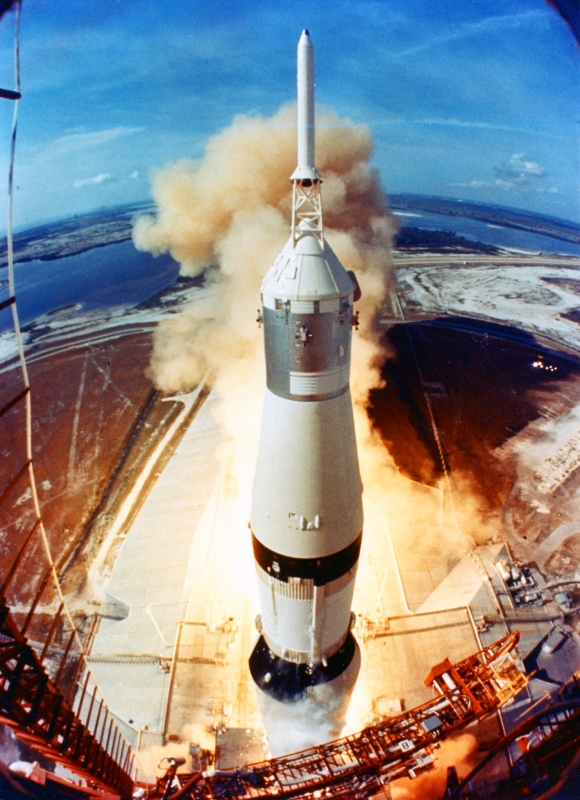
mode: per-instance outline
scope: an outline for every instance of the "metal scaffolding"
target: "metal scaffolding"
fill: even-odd
[[[459,729],[492,713],[523,689],[528,680],[519,670],[511,654],[519,638],[518,633],[507,636],[455,665],[446,660],[432,669],[424,682],[436,695],[431,701],[349,736],[290,755],[247,766],[237,770],[224,770],[209,774],[196,773],[176,774],[175,765],[169,770],[165,780],[160,782],[158,793],[175,800],[184,797],[194,800],[274,798],[300,798],[304,800],[329,800],[339,798],[363,800],[372,796],[391,781],[405,777],[413,778],[434,768],[435,757],[434,752],[440,742]]]
[[[14,90],[0,89],[0,98],[14,102],[8,175],[7,236],[8,286],[1,289],[9,295],[0,299],[0,312],[10,309],[17,353],[9,377],[0,388],[0,435],[11,450],[8,470],[0,478],[0,525],[4,535],[0,544],[0,722],[12,727],[18,738],[100,786],[130,797],[132,789],[133,754],[106,705],[88,668],[81,637],[65,601],[51,550],[51,542],[43,521],[38,495],[33,460],[31,391],[20,326],[15,282],[12,227],[15,154],[19,106],[21,98],[19,40],[21,0],[0,6],[0,18],[9,10],[14,10]],[[58,544],[58,535],[53,535],[52,547]]]

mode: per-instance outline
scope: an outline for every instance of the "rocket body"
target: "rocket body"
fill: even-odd
[[[362,533],[362,494],[349,385],[352,327],[356,320],[353,309],[356,281],[343,267],[324,238],[320,200],[320,177],[314,165],[313,48],[305,31],[298,47],[299,124],[298,129],[298,167],[292,178],[294,185],[293,219],[291,237],[265,277],[261,289],[267,383],[250,519],[261,606],[258,628],[261,634],[250,658],[250,671],[258,688],[276,702],[287,702],[306,697],[318,697],[322,703],[343,698],[344,712],[358,672],[361,657],[353,634],[351,605]]]
[[[320,175],[315,168],[315,124],[314,101],[314,49],[308,33],[304,31],[298,45],[297,70],[298,162],[297,168],[292,177],[294,179],[320,179]]]

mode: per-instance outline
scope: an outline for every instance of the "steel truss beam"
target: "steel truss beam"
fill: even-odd
[[[0,597],[0,722],[12,727],[17,737],[48,757],[67,766],[75,772],[124,797],[130,797],[133,789],[133,782],[128,772],[120,766],[98,739],[102,740],[105,729],[106,717],[103,721],[99,738],[89,731],[74,712],[68,701],[48,677],[38,656],[14,623],[4,599]],[[59,673],[69,652],[65,651]],[[108,729],[114,722],[111,718]]]
[[[447,660],[432,669],[424,682],[435,691],[433,700],[347,737],[300,752],[234,770],[225,770],[209,775],[199,773],[175,776],[181,788],[173,793],[167,791],[170,800],[185,798],[189,800],[245,800],[263,798],[318,800],[364,800],[373,796],[389,782],[404,777],[414,777],[434,767],[433,751],[441,740],[472,722],[492,713],[525,687],[527,679],[518,669],[510,654],[517,644],[519,633],[511,634],[454,666]]]
[[[549,788],[553,788],[564,775],[569,764],[578,753],[580,741],[580,700],[570,700],[554,705],[528,718],[497,743],[490,752],[448,795],[449,800],[458,800],[463,796],[477,798],[481,796],[476,788],[473,792],[466,789],[480,772],[500,753],[505,753],[510,745],[516,741],[523,742],[522,757],[511,766],[509,788],[504,787],[505,792],[498,788],[497,796],[520,797],[527,793],[537,796],[534,786],[544,795]],[[496,797],[496,792],[492,787],[482,787],[486,797]],[[531,744],[528,739],[529,735],[533,736]]]

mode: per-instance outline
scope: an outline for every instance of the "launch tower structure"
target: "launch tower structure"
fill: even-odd
[[[352,304],[361,297],[354,273],[346,272],[324,237],[320,188],[322,179],[314,164],[314,49],[307,31],[303,32],[298,47],[298,165],[292,177],[293,197],[291,236],[265,277],[261,289],[267,382],[250,520],[262,615],[256,620],[260,636],[250,658],[250,672],[260,691],[275,702],[286,703],[309,696],[324,708],[333,707],[336,720],[343,719],[360,665],[360,651],[351,631],[353,620],[351,605],[363,527],[362,494],[349,385],[352,327],[358,322]],[[331,731],[338,736],[341,722]]]

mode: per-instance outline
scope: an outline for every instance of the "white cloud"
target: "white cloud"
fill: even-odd
[[[395,57],[405,57],[416,54],[428,49],[485,33],[504,30],[514,28],[518,28],[531,22],[536,22],[541,16],[541,11],[531,9],[519,13],[493,16],[473,22],[465,23],[454,28],[450,27],[446,32],[435,36],[415,46],[394,54]]]
[[[97,148],[118,138],[134,134],[142,129],[138,127],[131,127],[119,126],[119,127],[87,132],[73,133],[60,137],[49,144],[47,148],[47,154],[52,157],[65,156],[79,151]]]
[[[472,180],[465,182],[454,182],[449,184],[450,186],[457,187],[475,189],[485,189],[494,188],[496,184],[493,182],[477,180]]]
[[[74,181],[74,188],[81,188],[90,185],[98,185],[104,183],[116,182],[118,180],[116,178],[112,177],[110,173],[103,173],[91,178],[78,179]]]
[[[509,184],[513,186],[527,184],[530,178],[544,178],[547,174],[546,170],[537,162],[527,159],[525,153],[518,153],[511,156],[511,158],[503,165],[494,169],[498,185],[505,184]]]
[[[377,129],[385,127],[433,127],[437,126],[446,127],[467,128],[496,131],[503,131],[532,134],[536,136],[546,136],[552,140],[556,139],[563,140],[568,138],[550,129],[543,130],[537,127],[529,128],[511,124],[490,123],[486,121],[472,120],[463,120],[455,118],[441,118],[437,117],[415,118],[392,117],[388,118],[368,118],[365,124],[372,129]]]
[[[116,178],[109,173],[101,173],[93,177],[74,180],[74,188],[80,188],[92,185],[98,185],[106,183],[126,183],[132,180],[139,179],[140,172],[136,170],[123,179]]]
[[[502,165],[493,168],[495,179],[491,181],[473,180],[466,182],[449,184],[453,186],[475,189],[499,189],[505,191],[540,193],[560,194],[559,189],[555,186],[547,186],[544,179],[548,177],[548,172],[543,166],[527,157],[525,153],[516,153],[511,156],[509,160]]]

